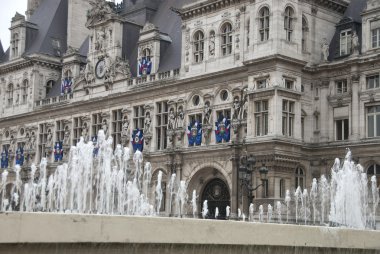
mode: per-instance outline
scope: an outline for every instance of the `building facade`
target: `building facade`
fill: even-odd
[[[189,191],[197,190],[199,208],[204,200],[208,199],[211,215],[218,205],[223,217],[227,205],[231,206],[232,215],[236,215],[238,207],[247,214],[249,203],[270,204],[285,198],[285,189],[293,190],[297,187],[310,188],[313,179],[329,173],[335,157],[344,158],[346,148],[351,148],[355,161],[362,164],[367,174],[380,176],[380,18],[380,3],[375,0],[330,0],[201,0],[125,1],[120,4],[103,0],[29,0],[26,16],[16,13],[11,22],[11,42],[9,50],[0,49],[0,140],[2,155],[2,168],[12,171],[17,161],[21,159],[25,180],[32,163],[38,164],[42,157],[47,157],[51,169],[66,161],[71,147],[83,137],[86,142],[95,141],[100,129],[113,138],[115,144],[143,149],[144,159],[152,163],[154,182],[160,169],[163,173],[164,185],[168,184],[172,174],[176,173],[178,181],[185,180]],[[259,172],[263,166],[269,170],[263,182]],[[245,165],[253,174],[238,174]],[[172,214],[166,204],[162,207],[162,214]]]

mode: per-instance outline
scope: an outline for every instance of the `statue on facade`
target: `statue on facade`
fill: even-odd
[[[36,148],[36,141],[35,143],[36,139],[34,132],[32,132],[31,136],[30,145],[30,149],[33,150]]]
[[[203,122],[206,126],[207,125],[211,124],[211,109],[209,104],[211,103],[207,102],[206,101],[204,108],[204,113]]]
[[[100,29],[100,30],[96,32],[96,39],[95,46],[95,50],[100,51],[104,49],[105,47],[106,38],[106,34],[104,30],[102,29]]]
[[[47,139],[46,142],[45,147],[52,148],[53,146],[53,136],[50,130],[49,130],[47,135]]]
[[[247,94],[244,98],[244,99],[239,112],[239,119],[243,120],[244,119],[245,119],[247,115],[248,105],[248,97]]]
[[[179,107],[178,110],[176,122],[176,129],[180,129],[184,128],[184,117],[185,119],[183,109],[182,107]]]
[[[232,119],[236,120],[239,119],[239,115],[241,104],[238,97],[235,97],[233,104],[233,110]]]
[[[84,141],[87,141],[88,139],[88,130],[86,122],[82,127],[82,131],[81,136],[83,137]]]
[[[324,38],[323,41],[321,48],[322,48],[323,59],[326,63],[328,61],[329,53],[329,45],[326,38]]]
[[[212,31],[212,33],[210,33],[209,50],[209,52],[210,56],[214,56],[215,54],[215,35]]]
[[[150,112],[147,112],[145,117],[144,124],[144,134],[150,134],[151,132],[151,119]]]
[[[12,153],[16,153],[17,148],[16,139],[12,136],[11,138],[9,147],[8,152],[12,154]]]
[[[123,119],[122,125],[122,129],[121,134],[124,138],[125,137],[129,136],[129,126],[130,124],[128,118],[125,116]]]
[[[113,68],[112,68],[115,78],[117,74],[120,74],[127,78],[129,78],[131,75],[129,62],[127,60],[123,60],[121,57],[117,56],[113,65]]]
[[[352,37],[352,44],[353,54],[358,56],[360,47],[359,38],[357,34],[356,31],[354,31]]]
[[[169,130],[173,130],[175,127],[176,121],[176,117],[174,111],[173,107],[172,109],[171,107],[169,112],[168,119],[169,117],[168,122],[168,128]]]
[[[108,133],[108,126],[107,121],[108,120],[104,119],[102,121],[102,129],[107,136]]]
[[[84,70],[84,77],[87,85],[91,84],[91,83],[95,82],[95,76],[93,70],[92,64],[91,64],[90,60],[88,60]]]
[[[105,81],[113,83],[115,75],[114,71],[111,68],[112,66],[110,57],[107,54],[104,59],[105,63],[104,70],[104,79]]]
[[[66,125],[65,131],[64,129],[64,134],[63,145],[68,146],[70,143],[70,131],[68,127]]]
[[[88,26],[95,22],[99,22],[104,20],[113,13],[113,11],[109,4],[104,0],[92,0],[89,2],[92,7],[88,12],[87,15],[87,21],[86,26]]]

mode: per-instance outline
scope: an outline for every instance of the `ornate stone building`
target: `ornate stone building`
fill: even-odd
[[[298,186],[309,188],[313,178],[328,175],[335,157],[344,157],[346,148],[350,148],[357,162],[361,163],[368,173],[380,175],[380,60],[380,3],[376,0],[215,0],[188,1],[184,0],[125,0],[120,4],[98,0],[28,0],[27,17],[17,13],[11,21],[11,47],[6,51],[0,50],[0,140],[2,156],[9,160],[1,165],[11,171],[22,152],[24,178],[32,163],[38,163],[42,157],[47,157],[51,170],[68,158],[70,147],[76,144],[82,135],[85,141],[95,140],[100,128],[112,137],[116,144],[143,149],[144,159],[152,163],[154,180],[161,169],[164,181],[168,185],[172,173],[177,173],[177,180],[186,180],[189,192],[197,190],[199,206],[208,198],[211,214],[218,205],[223,217],[225,206],[230,205],[234,215],[240,207],[247,214],[249,199],[258,204],[270,204],[284,197],[286,189],[294,190]],[[269,170],[266,180],[262,181],[258,171],[263,166]],[[251,175],[238,174],[243,166],[254,171]],[[162,213],[170,214],[168,206],[163,204]],[[57,156],[56,150],[63,151],[63,157]],[[249,190],[261,184],[255,191]]]

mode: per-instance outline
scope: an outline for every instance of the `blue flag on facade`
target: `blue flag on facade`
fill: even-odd
[[[143,75],[147,75],[151,74],[152,64],[150,57],[142,57],[141,60],[139,60],[138,68],[139,72],[139,76]]]
[[[73,81],[71,77],[67,77],[63,79],[61,83],[61,95],[68,94],[72,92],[72,87]]]
[[[143,130],[138,129],[133,130],[132,135],[132,143],[134,151],[140,150],[138,151],[142,152],[143,150],[144,143]]]
[[[202,141],[202,124],[197,121],[193,122],[188,126],[187,136],[188,134],[188,142],[189,146],[200,145],[201,145]]]
[[[93,157],[97,157],[98,155],[99,150],[99,146],[97,140],[97,136],[93,136],[92,139],[91,138],[94,147],[93,150]]]
[[[24,152],[22,147],[18,147],[18,149],[16,151],[16,165],[18,165],[22,166],[24,162]]]
[[[58,161],[62,161],[63,157],[63,147],[62,142],[56,142],[54,148],[54,157],[56,162]]]
[[[224,139],[225,142],[229,142],[230,140],[230,120],[221,115],[219,118],[219,119],[216,123],[215,121],[216,131],[215,129],[216,141],[217,143],[221,143]]]
[[[8,168],[9,159],[8,155],[8,151],[7,150],[3,150],[1,154],[1,168],[3,169]]]

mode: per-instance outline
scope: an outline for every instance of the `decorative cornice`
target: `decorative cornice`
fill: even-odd
[[[349,4],[349,3],[346,2],[341,0],[302,0],[300,1],[304,2],[320,6],[330,10],[332,10],[339,13],[344,14]]]

